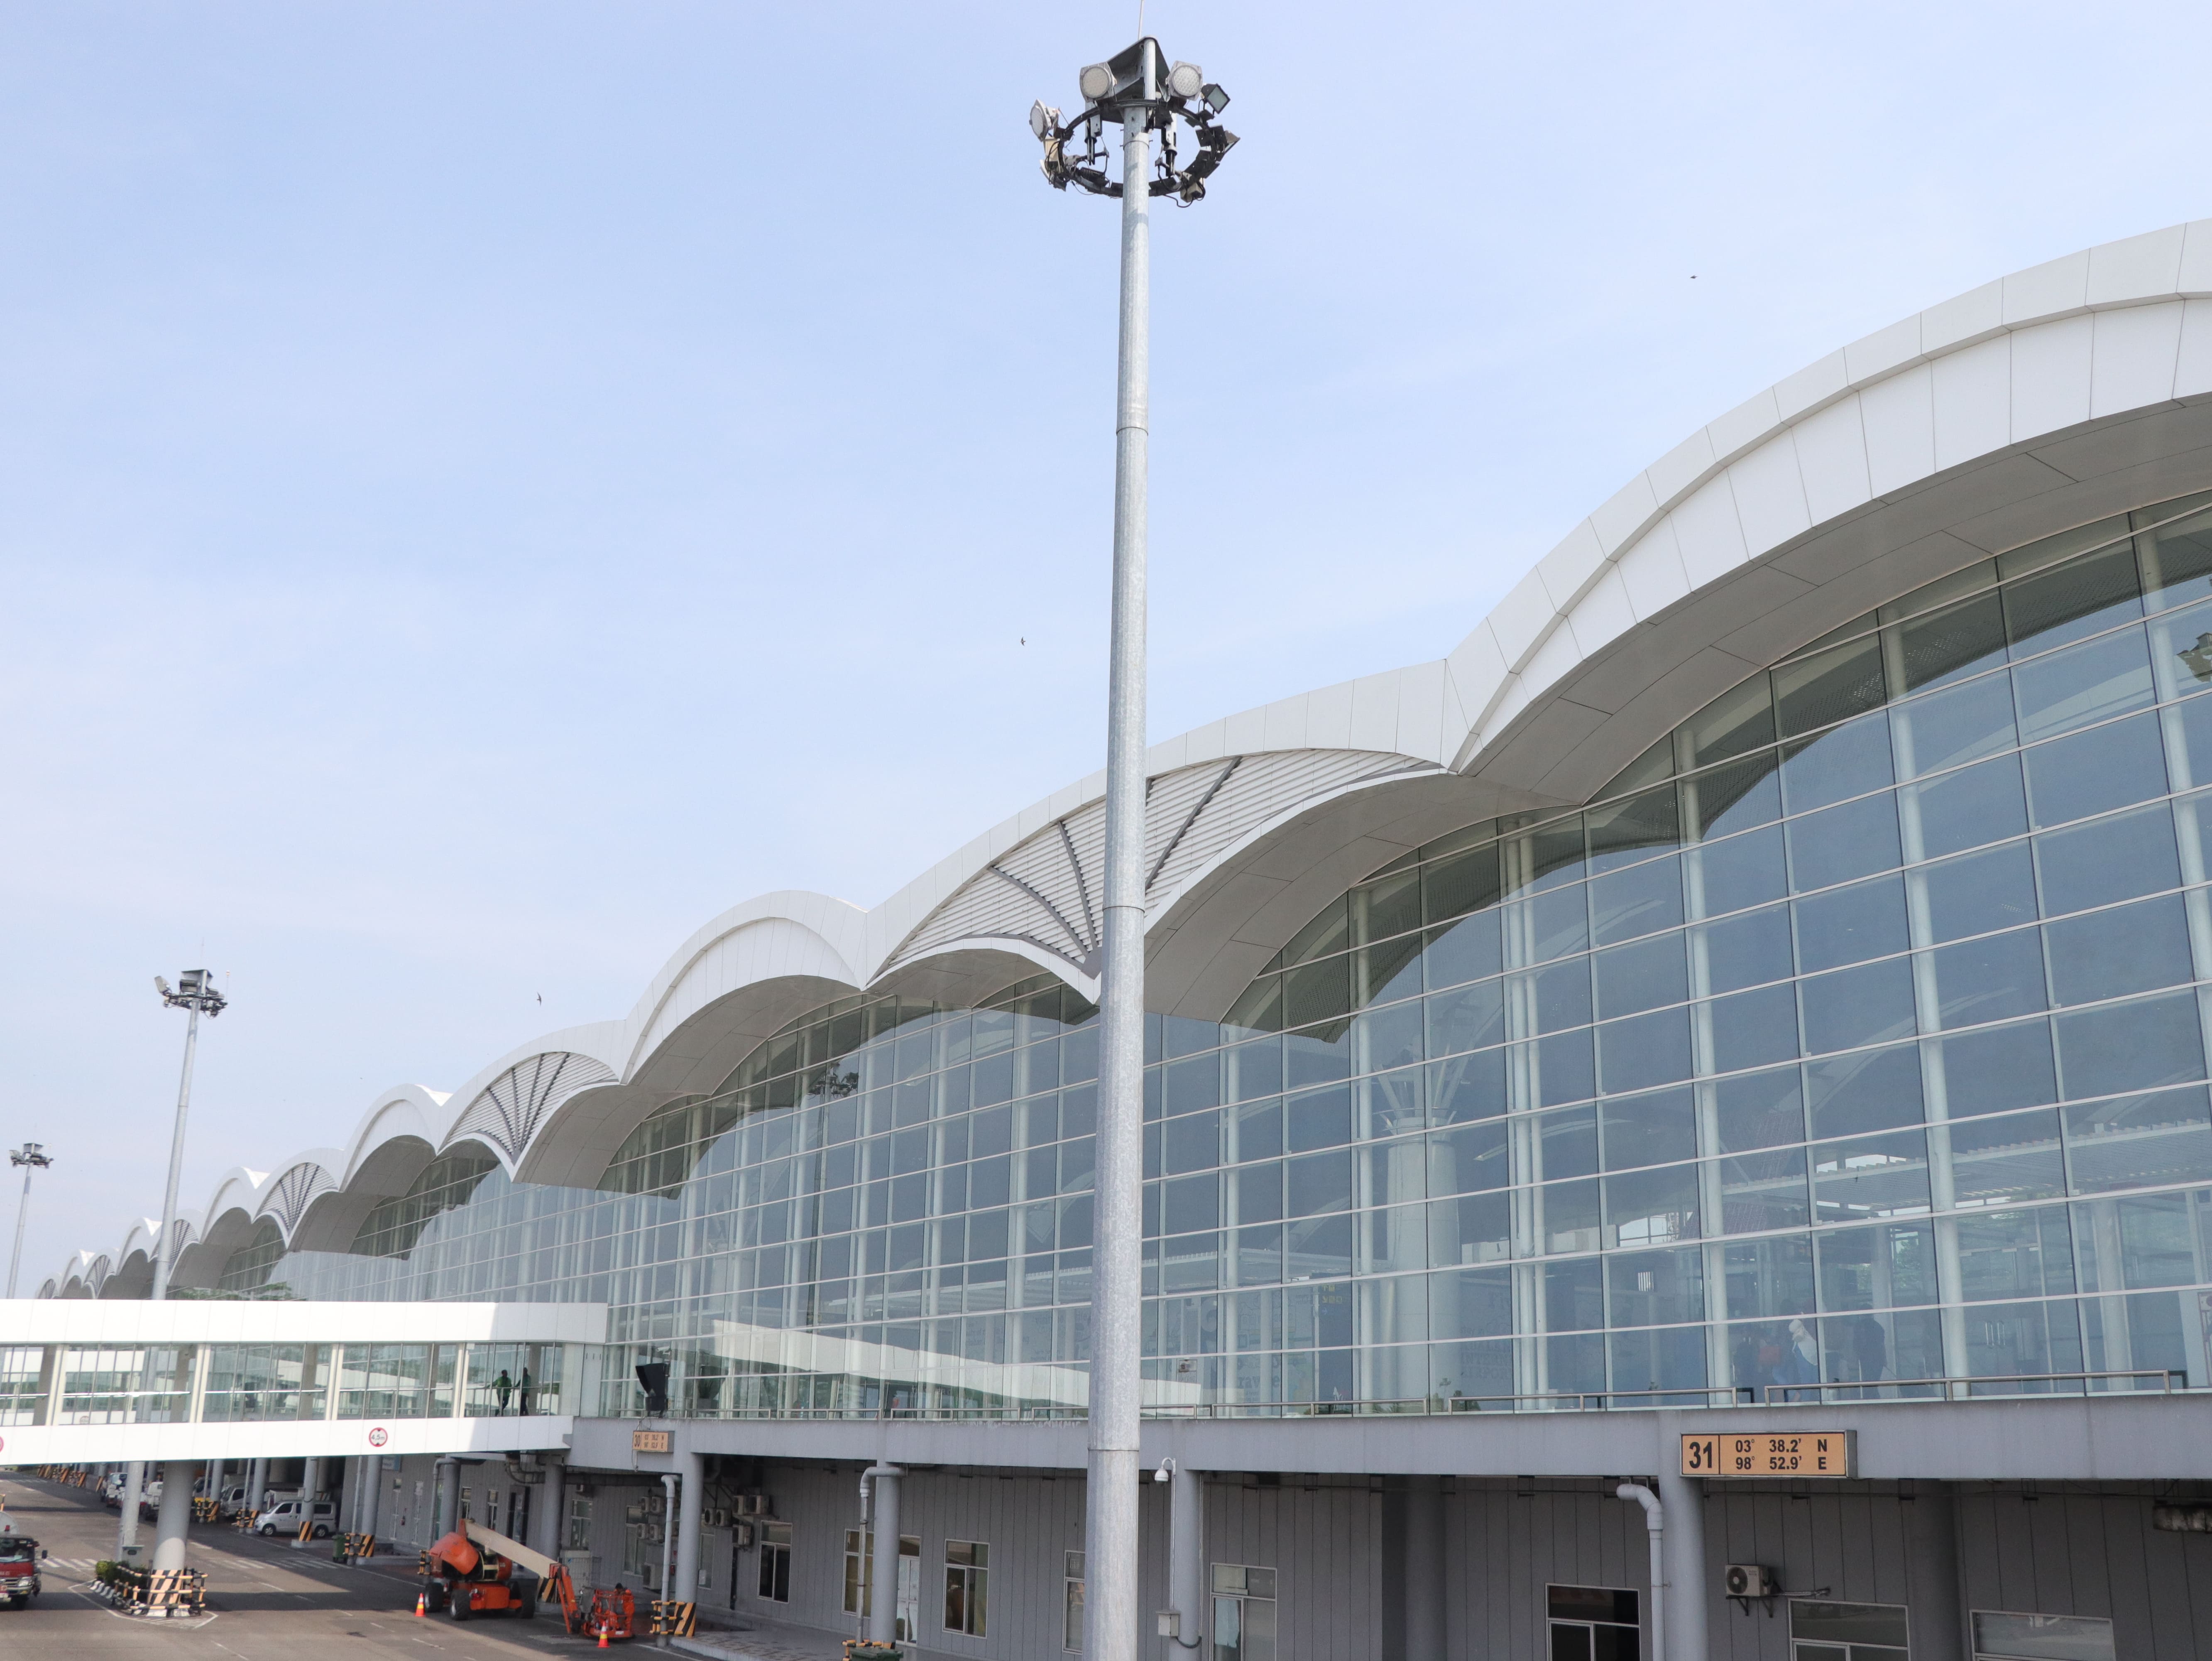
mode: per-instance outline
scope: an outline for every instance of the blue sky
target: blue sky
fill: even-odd
[[[183,1019],[157,1007],[149,977],[202,963],[227,977],[234,1007],[204,1034],[185,1196],[198,1204],[222,1170],[345,1137],[374,1091],[404,1080],[447,1088],[538,1031],[623,1014],[669,952],[716,910],[763,889],[811,887],[871,905],[974,833],[1100,764],[1112,417],[1115,205],[1048,189],[1023,117],[1135,33],[1133,5],[763,6],[672,3],[0,0],[0,756],[1,1140],[50,1146],[25,1257],[27,1283],[159,1206]],[[1206,203],[1156,222],[1152,733],[1446,651],[1578,517],[1695,426],[1829,349],[1960,289],[2082,246],[2212,213],[2203,165],[2203,7],[1829,5],[1532,8],[1150,2],[1148,27],[1230,88],[1238,147]]]

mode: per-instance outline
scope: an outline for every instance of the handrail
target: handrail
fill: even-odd
[[[2156,1378],[2158,1394],[2172,1394],[2189,1390],[2185,1370],[2147,1368],[1869,1381],[1831,1381],[1765,1387],[1771,1404],[1778,1391],[1784,1397],[1779,1405],[1799,1404],[1798,1392],[1813,1391],[1812,1400],[1824,1402],[1832,1398],[1826,1392],[1910,1390],[1940,1391],[1943,1400],[1980,1400],[2001,1393],[1977,1388],[1983,1385],[2081,1382],[2085,1387],[2091,1380]],[[1844,1397],[1848,1400],[1925,1400],[1925,1396],[1908,1397]],[[2047,1390],[2038,1394],[2060,1394]]]
[[[1869,1405],[2096,1394],[2196,1394],[2181,1370],[2147,1368],[1974,1376],[1968,1378],[1822,1381],[1806,1384],[1650,1388],[1585,1392],[1558,1391],[1299,1402],[1163,1402],[1146,1405],[1143,1416],[1157,1420],[1275,1419],[1334,1416],[1436,1416],[1474,1413],[1634,1411],[1668,1408],[1714,1410],[1832,1404]],[[1087,1421],[1087,1410],[1079,1405],[720,1407],[649,1416],[798,1422],[905,1421],[1012,1423]],[[2115,1381],[2146,1381],[2098,1391],[2094,1386]],[[634,1408],[609,1417],[648,1417]]]

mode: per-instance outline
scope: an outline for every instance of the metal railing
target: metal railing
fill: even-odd
[[[2121,1369],[2109,1370],[1860,1382],[1831,1382],[1765,1387],[1770,1405],[1791,1405],[1867,1401],[1980,1400],[2007,1396],[2141,1393],[2173,1394],[2189,1390],[2186,1372],[2177,1369]],[[2154,1385],[2130,1384],[2123,1390],[2094,1388],[2098,1381],[2155,1379]],[[2044,1389],[2020,1388],[2040,1384]],[[2068,1384],[2079,1388],[2060,1389]]]
[[[2169,1396],[2193,1392],[2183,1371],[2150,1368],[1742,1386],[1646,1388],[1601,1392],[1565,1391],[1396,1398],[1157,1403],[1144,1408],[1144,1417],[1163,1420],[1281,1419],[1334,1416],[1440,1416],[1465,1414],[1711,1409],[1845,1404],[1874,1405],[2142,1394]],[[793,1422],[913,1421],[953,1422],[1085,1422],[1088,1410],[1075,1405],[895,1403],[820,1407],[671,1405],[669,1413],[647,1415],[637,1404],[609,1416]]]

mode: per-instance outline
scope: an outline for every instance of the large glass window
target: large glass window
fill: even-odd
[[[147,1346],[120,1348],[63,1348],[59,1353],[61,1404],[51,1422],[69,1425],[183,1422],[189,1418],[196,1354],[191,1347]]]
[[[274,1219],[263,1219],[246,1244],[236,1249],[226,1261],[217,1283],[218,1292],[240,1295],[281,1295],[284,1290],[281,1283],[272,1283],[272,1271],[286,1250],[282,1234]]]
[[[0,1425],[26,1425],[38,1423],[45,1409],[46,1385],[42,1372],[46,1351],[41,1347],[0,1348]]]
[[[426,1417],[429,1409],[434,1346],[400,1344],[345,1345],[341,1353],[337,1416],[342,1419]]]
[[[1483,820],[1407,850],[1318,910],[1214,1021],[1148,1017],[1145,1142],[1145,1390],[1155,1407],[1395,1411],[1908,1396],[2212,1384],[2207,1007],[2212,984],[2212,514],[2202,501],[2150,508],[1979,563],[1833,630],[1732,688],[1656,743],[1582,809]],[[635,1365],[665,1360],[677,1414],[1081,1413],[1086,1402],[1097,1064],[1095,1010],[1042,977],[959,1009],[885,995],[825,1003],[757,1044],[714,1088],[662,1102],[632,1129],[594,1190],[520,1185],[473,1143],[447,1149],[365,1220],[350,1252],[285,1252],[270,1228],[234,1256],[225,1278],[314,1297],[574,1299],[612,1305],[611,1344],[571,1387],[584,1412],[636,1412]],[[540,1406],[551,1361],[488,1351],[453,1384],[471,1412]]]
[[[291,1345],[213,1345],[208,1351],[210,1363],[201,1417],[210,1421],[312,1419],[322,1418],[325,1403],[325,1387],[331,1349],[329,1346]]]

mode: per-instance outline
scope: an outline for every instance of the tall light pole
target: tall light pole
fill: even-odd
[[[154,977],[155,988],[165,1007],[188,1010],[188,1024],[160,1234],[155,1246],[152,1299],[165,1301],[173,1263],[176,1211],[199,1018],[204,1012],[212,1019],[226,1007],[228,1001],[215,987],[212,975],[204,969],[182,971],[174,991],[159,974]],[[127,1465],[125,1492],[118,1527],[118,1556],[131,1563],[137,1561],[138,1511],[145,1473],[144,1462],[133,1461]],[[141,1390],[151,1390],[154,1350],[147,1349]]]
[[[24,1167],[24,1177],[5,1295],[11,1299],[16,1295],[18,1277],[33,1171],[51,1166],[52,1159],[42,1153],[42,1144],[27,1141],[20,1150],[10,1150],[9,1157],[11,1165]]]
[[[1146,768],[1146,583],[1149,417],[1149,200],[1156,194],[1193,204],[1236,137],[1215,122],[1229,97],[1191,64],[1164,64],[1158,42],[1148,37],[1079,76],[1085,108],[1070,122],[1040,101],[1030,111],[1031,131],[1043,146],[1042,170],[1053,186],[1121,198],[1121,282],[1107,769],[1103,949],[1086,1501],[1085,1654],[1095,1661],[1135,1661],[1139,1652],[1138,1592],[1139,1459],[1145,875],[1143,860]],[[1101,141],[1106,123],[1122,126],[1121,179],[1109,181]],[[1190,165],[1176,168],[1178,138],[1190,145]],[[1160,134],[1160,166],[1153,168],[1152,139]]]
[[[175,1253],[175,1220],[199,1017],[204,1012],[211,1019],[227,1007],[227,1001],[215,987],[212,976],[204,969],[181,971],[178,988],[173,992],[161,976],[155,976],[155,985],[166,1007],[183,1007],[189,1012],[179,1098],[174,1120],[160,1237],[156,1244],[152,1297],[156,1302],[166,1299]]]

